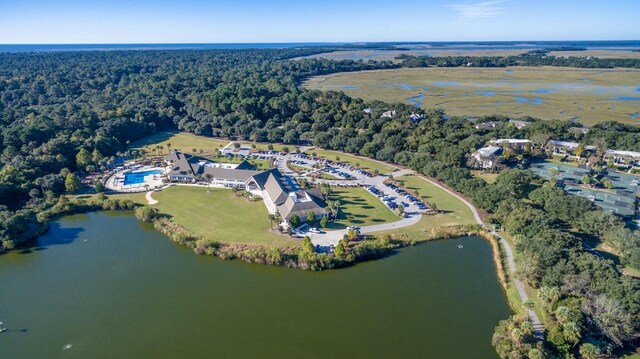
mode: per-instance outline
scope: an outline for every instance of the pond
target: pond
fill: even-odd
[[[491,343],[493,328],[511,313],[497,281],[489,244],[482,239],[473,237],[434,242],[402,250],[386,259],[364,263],[350,268],[316,273],[194,255],[192,251],[174,244],[147,224],[138,223],[130,213],[93,213],[66,217],[52,223],[50,230],[29,248],[0,255],[0,319],[9,330],[0,336],[0,358],[160,358],[261,357],[461,358],[465,357],[496,358]]]

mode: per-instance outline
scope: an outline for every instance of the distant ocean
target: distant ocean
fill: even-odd
[[[181,44],[177,43],[169,43],[167,44],[24,44],[16,45],[0,44],[0,52],[9,52],[13,53],[26,52],[52,52],[75,51],[104,51],[127,50],[190,50],[225,49],[276,49],[317,46],[339,46],[345,43],[225,43],[221,44],[211,43],[196,43],[192,44],[188,43]]]
[[[330,42],[322,43],[318,42],[298,43],[188,43],[148,44],[23,44],[18,45],[0,44],[0,52],[18,53],[23,52],[52,52],[75,51],[105,51],[128,50],[196,50],[219,49],[274,49],[327,46],[343,46],[349,48],[370,48],[375,45],[394,46],[406,49],[437,48],[453,50],[476,49],[492,49],[496,50],[509,49],[539,49],[551,47],[579,47],[593,49],[622,49],[627,50],[640,49],[640,40],[624,40],[622,41],[521,41],[471,42],[380,42],[336,43]]]

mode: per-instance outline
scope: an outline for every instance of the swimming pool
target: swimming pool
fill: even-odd
[[[150,170],[133,172],[125,173],[124,176],[124,185],[130,185],[144,183],[144,179],[146,176],[158,174],[162,174],[163,172],[162,170],[158,169],[154,170]]]

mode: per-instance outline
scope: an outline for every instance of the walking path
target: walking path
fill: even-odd
[[[507,240],[484,224],[478,211],[472,204],[460,195],[436,182],[409,169],[405,169],[385,162],[369,159],[373,161],[393,167],[398,170],[392,174],[396,177],[409,174],[413,174],[447,193],[462,202],[470,209],[476,222],[498,238],[504,249],[508,267],[513,283],[522,302],[528,301],[528,297],[523,284],[515,275],[516,267],[512,250]],[[396,193],[382,184],[388,177],[384,175],[371,177],[343,168],[339,169],[353,176],[355,180],[331,180],[313,179],[317,182],[324,182],[335,185],[353,185],[358,184],[371,185],[391,196],[395,196],[397,201],[404,200]],[[414,205],[407,207],[406,218],[393,222],[367,226],[363,226],[360,230],[361,234],[401,228],[413,225],[419,222],[422,216]],[[324,233],[308,233],[313,243],[323,246],[336,245],[348,231],[344,229],[342,230],[328,231]],[[288,168],[287,161],[299,158],[295,153],[285,155],[275,155],[277,168],[285,175],[295,175],[295,172]],[[542,337],[544,328],[534,310],[527,310],[527,314],[532,324],[537,337]],[[145,197],[149,205],[153,205],[159,202],[151,197],[153,190],[147,192]],[[316,162],[307,158],[303,160],[312,166]],[[230,143],[224,148],[229,147]]]
[[[397,177],[408,174],[413,174],[449,194],[463,203],[470,209],[476,222],[499,239],[499,243],[504,247],[509,272],[511,278],[520,298],[523,303],[529,299],[522,282],[515,276],[516,267],[512,250],[508,241],[495,231],[485,225],[477,209],[468,201],[463,197],[451,190],[443,186],[439,183],[424,176],[420,175],[409,169],[403,169],[395,165],[372,159],[368,159],[395,168],[399,170],[393,173],[394,177]],[[417,223],[420,219],[420,214],[403,219],[403,220],[395,222],[363,227],[361,233],[368,233],[385,230],[401,228]],[[527,310],[527,315],[532,324],[536,336],[542,339],[544,327],[534,310]],[[358,182],[375,185],[380,189],[387,189],[382,183],[386,177],[382,176],[378,176],[371,178],[364,176],[356,176]],[[347,231],[331,231],[338,232],[335,236],[340,236],[339,241],[346,232]],[[286,160],[282,160],[282,166],[286,168]],[[339,181],[323,180],[325,182],[341,182]],[[330,235],[332,239],[335,235]],[[316,180],[321,183],[322,180]],[[318,238],[318,241],[322,240]]]
[[[513,283],[516,288],[520,298],[523,303],[528,300],[528,296],[525,290],[523,283],[515,277],[516,267],[512,250],[507,240],[495,231],[486,226],[483,222],[476,208],[468,201],[459,195],[436,182],[420,175],[419,177],[424,180],[445,191],[465,204],[471,211],[477,223],[489,231],[493,235],[499,238],[499,242],[504,248],[509,270]],[[527,314],[531,322],[537,337],[542,337],[544,330],[544,328],[539,318],[534,310],[527,310]]]
[[[145,197],[147,201],[148,205],[153,205],[158,203],[158,201],[152,198],[151,195],[154,191],[148,191],[145,196]]]

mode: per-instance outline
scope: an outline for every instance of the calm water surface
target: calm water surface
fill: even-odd
[[[148,225],[139,223],[129,214],[94,213],[67,217],[55,222],[33,249],[0,255],[0,319],[10,331],[0,335],[0,358],[209,358],[213,357],[408,358],[497,358],[490,343],[494,326],[509,315],[509,309],[495,276],[489,244],[477,237],[435,242],[403,250],[386,259],[362,264],[348,269],[316,273],[196,256],[191,251],[175,245]]]

